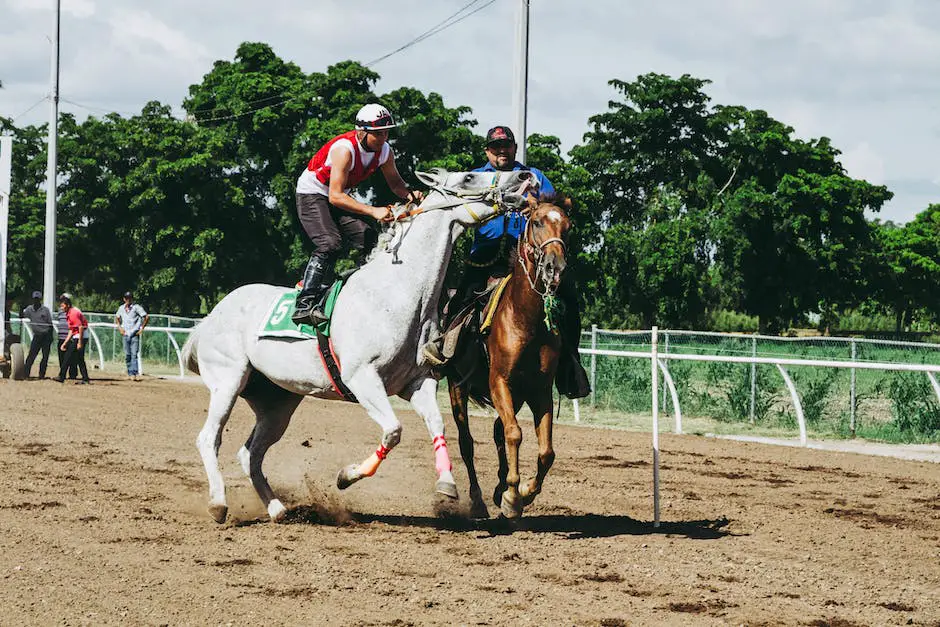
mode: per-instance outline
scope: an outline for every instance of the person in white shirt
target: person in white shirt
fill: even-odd
[[[365,218],[370,217],[380,221],[391,221],[393,217],[390,208],[367,205],[354,199],[348,192],[380,169],[391,190],[402,199],[420,202],[424,196],[418,191],[411,191],[398,172],[393,151],[387,142],[390,129],[397,126],[392,114],[383,105],[367,104],[357,113],[355,129],[334,137],[317,151],[297,181],[296,196],[298,216],[305,232],[314,244],[315,250],[306,267],[301,289],[296,299],[296,308],[292,318],[295,323],[318,323],[327,319],[322,310],[322,299],[334,279],[334,265],[346,242],[367,254],[377,241],[376,233]]]
[[[115,317],[115,322],[123,338],[127,374],[136,381],[140,375],[138,357],[140,346],[140,336],[149,321],[149,314],[138,304],[134,303],[133,294],[129,290],[123,294],[124,303],[118,308]]]

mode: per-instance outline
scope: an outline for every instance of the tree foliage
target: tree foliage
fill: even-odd
[[[557,136],[534,134],[527,139],[528,164],[544,171],[558,190],[573,199],[569,268],[580,285],[588,320],[604,326],[701,326],[723,310],[757,317],[762,331],[779,331],[810,311],[829,319],[859,304],[894,313],[899,328],[922,311],[940,320],[940,299],[932,288],[940,277],[940,205],[932,205],[905,227],[865,219],[892,197],[886,188],[847,176],[828,138],[804,139],[764,111],[711,103],[705,79],[649,73],[631,81],[611,80],[618,97],[591,119],[583,142],[564,156]],[[314,152],[328,139],[351,128],[357,109],[367,102],[382,102],[394,112],[400,125],[391,138],[403,178],[417,186],[413,171],[437,166],[464,171],[484,164],[483,144],[468,106],[447,106],[439,94],[402,86],[383,94],[374,93],[380,75],[355,61],[345,61],[311,73],[279,57],[267,43],[243,43],[230,60],[218,60],[184,99],[185,119],[174,117],[169,106],[151,101],[135,116],[108,115],[79,121],[66,113],[60,119],[57,246],[58,289],[111,298],[130,288],[152,309],[205,313],[223,294],[243,283],[261,281],[293,285],[311,249],[296,216],[294,190],[297,177]],[[14,136],[9,291],[22,294],[40,285],[44,234],[46,126],[17,127],[0,117],[0,131]],[[374,204],[395,201],[381,177],[372,177],[357,192]],[[469,237],[458,243],[450,283],[457,279]]]

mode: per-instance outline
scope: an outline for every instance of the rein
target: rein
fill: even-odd
[[[440,193],[443,197],[452,196],[458,198],[456,202],[425,208],[420,205],[416,206],[412,202],[408,202],[403,205],[389,206],[394,216],[394,223],[410,219],[420,214],[428,211],[448,209],[461,205],[466,209],[473,219],[481,224],[507,211],[503,202],[504,193],[496,189],[498,175],[493,177],[490,188],[480,192],[470,192],[466,190],[456,190],[441,186],[431,186],[431,191]],[[486,201],[493,200],[494,214],[482,220],[467,204],[467,200]]]

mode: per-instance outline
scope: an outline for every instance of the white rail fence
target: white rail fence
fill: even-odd
[[[670,396],[675,423],[675,433],[682,434],[682,411],[678,390],[669,368],[669,361],[679,361],[748,364],[752,365],[752,391],[756,385],[753,372],[757,365],[774,366],[786,384],[795,411],[801,445],[807,446],[807,427],[800,395],[787,368],[805,366],[852,370],[852,396],[854,397],[855,369],[924,373],[940,403],[940,364],[902,363],[895,361],[864,361],[857,359],[858,347],[864,345],[934,351],[940,356],[940,345],[841,338],[782,338],[763,336],[675,331],[660,331],[656,326],[650,331],[602,331],[593,326],[590,336],[590,348],[581,348],[580,353],[590,357],[589,368],[593,388],[596,388],[597,357],[650,360],[654,497],[654,525],[658,527],[660,518],[659,463],[659,414],[666,397],[659,394],[660,375]],[[805,344],[809,342],[844,344],[848,349],[849,359],[808,359],[768,354],[757,349],[760,342]],[[708,347],[676,344],[676,338],[714,338],[722,341],[745,340],[750,343],[750,354],[715,354],[722,351],[715,350],[710,354],[701,354]],[[193,327],[147,326],[144,334],[165,334],[174,354],[180,378],[187,377],[180,344],[175,334],[189,335]],[[89,331],[100,369],[105,370],[105,348],[100,336],[102,332],[117,333],[117,327],[111,322],[90,322]],[[631,342],[645,350],[622,350],[599,347],[605,335],[610,337],[631,338]],[[144,365],[142,343],[138,357],[142,373]],[[33,332],[25,322],[22,326],[31,340]],[[579,421],[579,407],[575,400],[575,419]],[[115,343],[111,342],[112,354],[117,351]],[[752,397],[751,404],[752,416],[754,401]]]

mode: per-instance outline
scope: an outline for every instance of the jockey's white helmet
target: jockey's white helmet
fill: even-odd
[[[362,107],[357,114],[356,119],[356,129],[367,131],[389,129],[396,127],[397,125],[390,111],[385,107],[379,104],[371,103]]]

